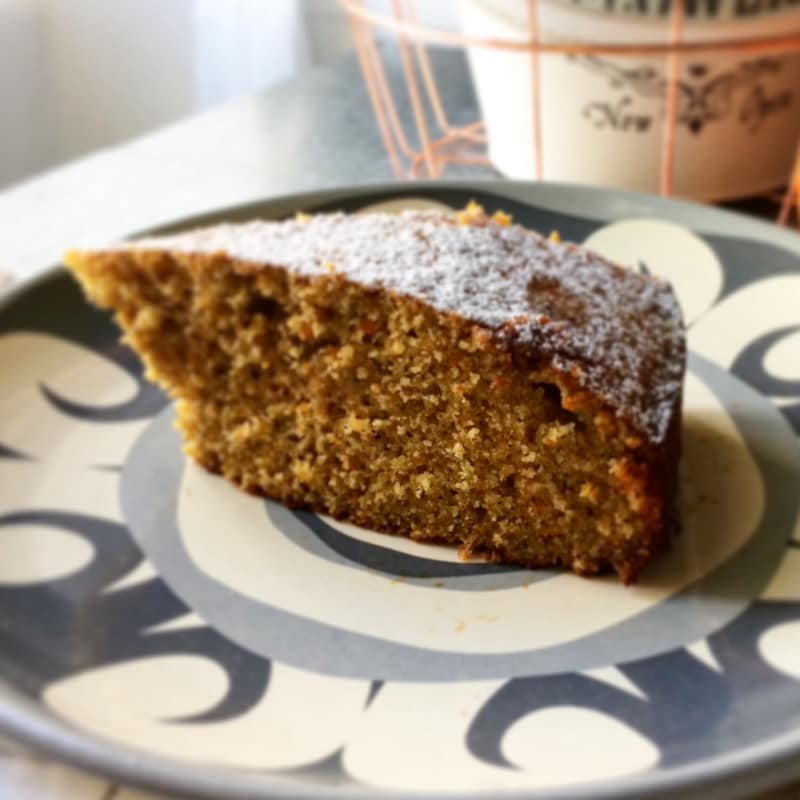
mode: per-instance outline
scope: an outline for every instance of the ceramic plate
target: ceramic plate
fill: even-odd
[[[0,317],[0,724],[11,734],[72,762],[148,786],[218,798],[475,797],[491,794],[526,798],[729,797],[790,778],[800,765],[800,240],[790,231],[704,207],[602,190],[495,182],[355,189],[272,200],[187,221],[170,228],[334,208],[423,205],[460,207],[474,197],[490,211],[502,208],[526,225],[586,244],[616,261],[672,280],[684,308],[691,352],[686,387],[681,499],[684,529],[671,552],[628,589],[611,577],[589,580],[550,571],[528,571],[459,561],[452,550],[392,538],[241,494],[184,459],[165,396],[147,383],[107,316],[87,306],[71,277],[57,268],[5,299]]]

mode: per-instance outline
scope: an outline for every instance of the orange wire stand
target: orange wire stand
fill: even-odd
[[[391,0],[391,13],[380,13],[366,7],[362,0],[338,0],[349,16],[355,45],[371,103],[395,176],[401,180],[441,177],[450,163],[491,167],[486,151],[487,138],[481,120],[455,127],[448,119],[427,49],[429,44],[461,48],[478,47],[530,53],[534,117],[535,178],[542,178],[540,58],[550,54],[575,55],[608,55],[621,57],[664,56],[667,60],[667,86],[660,174],[660,193],[666,196],[672,195],[681,61],[686,54],[732,52],[751,54],[777,53],[800,50],[800,31],[778,36],[722,41],[683,41],[686,0],[673,0],[669,21],[668,42],[654,44],[563,42],[540,42],[539,0],[527,0],[529,38],[525,41],[471,37],[452,31],[419,24],[414,0]],[[379,30],[394,35],[399,45],[402,69],[412,113],[418,147],[412,145],[402,123],[376,40]],[[768,195],[780,204],[778,222],[786,225],[798,211],[800,183],[800,142],[794,167],[785,192]]]

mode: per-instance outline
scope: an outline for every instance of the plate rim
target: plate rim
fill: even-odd
[[[21,710],[17,719],[5,703],[0,703],[0,732],[66,763],[126,784],[188,798],[215,800],[340,800],[371,798],[383,790],[367,785],[356,787],[296,786],[269,785],[258,771],[206,766],[164,758],[104,739],[63,722],[0,680],[0,701],[10,694],[12,703],[35,706],[27,717]],[[796,778],[799,768],[800,730],[776,736],[780,743],[751,745],[743,751],[675,769],[661,775],[647,771],[626,778],[554,788],[497,790],[497,795],[509,800],[676,800],[732,800],[755,792],[768,790]],[[483,790],[441,793],[398,791],[386,792],[395,800],[482,800],[487,796]]]
[[[181,217],[128,235],[134,237],[218,222],[226,215],[239,216],[259,213],[280,216],[308,206],[359,197],[380,199],[383,195],[422,197],[441,190],[489,192],[563,213],[573,213],[608,223],[621,219],[654,218],[689,226],[693,230],[777,245],[800,256],[800,235],[772,222],[754,219],[741,213],[683,200],[582,184],[478,179],[474,180],[363,183],[263,198]],[[295,787],[269,781],[269,773],[210,766],[160,757],[98,736],[59,719],[35,701],[22,695],[4,680],[0,682],[0,732],[61,761],[127,784],[186,797],[293,800],[340,800],[370,796],[382,790],[372,786],[336,787],[298,783]],[[650,770],[622,778],[563,787],[503,790],[496,792],[509,800],[658,800],[680,796],[681,800],[731,798],[769,789],[800,776],[800,730],[782,734],[738,751],[660,773]],[[43,268],[0,295],[0,314],[34,288],[66,274],[62,264]],[[477,790],[453,792],[390,792],[398,800],[477,800],[486,794]],[[598,209],[603,199],[617,203],[613,208]],[[641,209],[631,216],[631,208]]]

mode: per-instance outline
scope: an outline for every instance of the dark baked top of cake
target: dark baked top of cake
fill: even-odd
[[[579,385],[601,396],[611,408],[655,442],[663,441],[680,391],[684,372],[685,346],[681,309],[668,282],[620,267],[577,245],[552,241],[517,225],[501,224],[485,217],[476,224],[461,224],[456,216],[437,212],[409,212],[399,215],[377,214],[325,214],[278,222],[264,221],[210,227],[169,236],[139,239],[128,247],[199,253],[222,253],[253,265],[273,265],[310,276],[328,274],[334,270],[361,284],[389,289],[424,301],[440,311],[455,313],[490,330],[517,352],[542,354],[559,371],[571,373]]]

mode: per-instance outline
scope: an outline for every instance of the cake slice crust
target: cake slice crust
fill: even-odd
[[[674,524],[674,498],[680,427],[680,381],[651,375],[653,387],[637,385],[636,400],[614,402],[634,385],[599,392],[598,375],[620,369],[619,363],[599,367],[581,355],[563,331],[577,331],[588,304],[551,277],[552,267],[525,276],[527,313],[521,315],[508,296],[457,301],[432,299],[427,292],[365,275],[364,259],[374,261],[374,274],[400,270],[397,239],[376,240],[356,267],[330,230],[343,234],[356,218],[335,215],[306,222],[259,223],[245,235],[261,239],[257,258],[252,244],[220,247],[214,230],[102,250],[72,252],[66,259],[95,303],[114,310],[128,342],[143,357],[149,373],[175,400],[188,455],[245,490],[380,531],[458,545],[464,554],[530,567],[561,566],[586,575],[613,569],[628,583],[661,546]],[[442,253],[442,240],[463,248],[462,259],[480,267],[482,246],[505,271],[531,254],[502,233],[508,228],[481,216],[464,226],[444,215],[420,214],[377,220],[386,230],[409,229],[420,244],[417,284],[435,276],[423,266]],[[633,276],[655,298],[653,331],[671,333],[659,346],[682,376],[682,335],[673,335],[665,285]],[[550,243],[520,228],[514,235],[548,258],[583,251]],[[286,241],[305,234],[318,243],[312,269],[301,265],[309,248],[289,263]],[[483,303],[510,306],[492,322],[464,307]],[[627,272],[597,260],[605,284],[630,280]],[[656,352],[629,355],[628,362],[651,372]],[[501,293],[505,277],[497,272],[490,283]],[[475,242],[474,230],[491,234]]]

